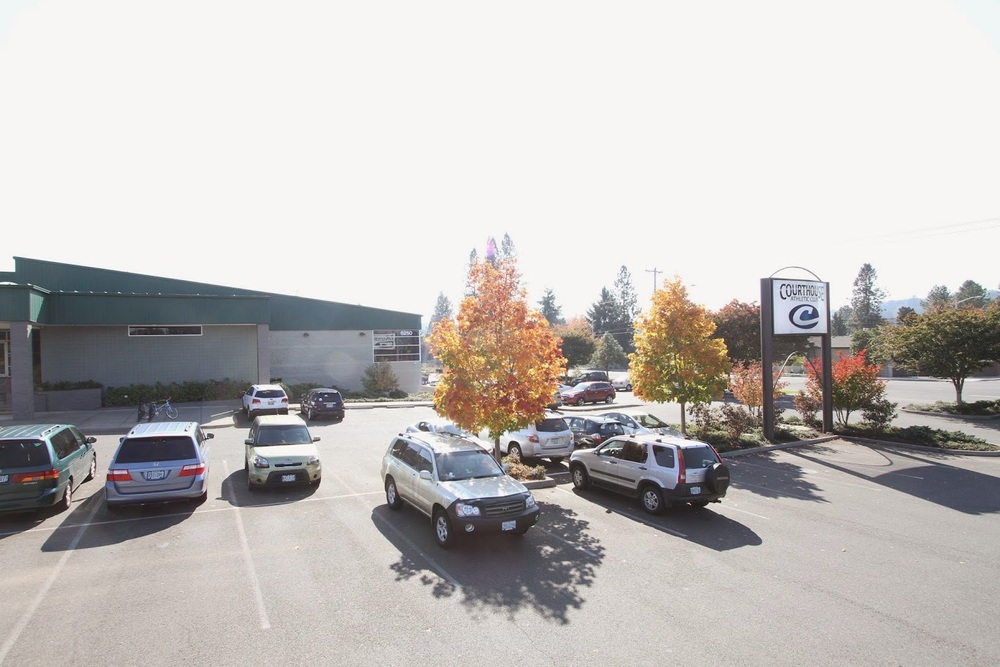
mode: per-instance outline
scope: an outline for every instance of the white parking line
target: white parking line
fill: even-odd
[[[609,512],[614,513],[663,531],[686,539],[688,536],[681,532],[652,522],[640,515],[635,515],[630,513],[609,508],[604,508]],[[555,486],[556,490],[569,495],[577,495],[572,492]]]
[[[256,573],[252,557],[249,548],[240,508],[237,506],[234,513],[242,551],[255,602],[257,606],[258,614],[262,629],[269,629],[270,625],[263,598],[258,577]],[[227,463],[224,459],[222,463],[228,488],[228,497],[233,498],[233,490]]]
[[[3,664],[9,652],[25,629],[41,603],[59,575],[65,564],[76,548],[90,524],[100,504],[99,502],[93,502],[86,520],[82,523],[54,569],[25,612],[15,625],[11,632],[0,648],[0,665]]]

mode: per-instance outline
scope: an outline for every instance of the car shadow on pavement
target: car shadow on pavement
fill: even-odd
[[[269,487],[249,490],[247,486],[247,474],[245,470],[239,469],[229,474],[223,481],[222,487],[223,499],[236,507],[250,507],[289,504],[301,501],[316,493],[319,485],[310,485],[299,484],[294,486],[278,487]]]
[[[764,542],[752,529],[712,509],[726,504],[724,498],[720,504],[712,503],[703,509],[684,504],[668,507],[661,515],[652,515],[644,512],[640,507],[637,500],[597,488],[575,489],[571,491],[578,496],[603,507],[606,511],[645,525],[679,539],[718,551],[727,551],[749,546],[759,546]]]
[[[104,505],[104,493],[94,494],[84,501],[75,505],[70,514],[45,542],[41,548],[42,552],[89,549],[122,543],[158,533],[177,525],[189,518],[201,502],[195,501],[123,506],[112,511]]]
[[[440,598],[457,597],[473,616],[487,618],[500,611],[512,616],[519,611],[528,609],[560,624],[568,624],[571,610],[582,608],[587,603],[586,590],[591,587],[605,557],[605,548],[589,532],[589,523],[580,519],[574,512],[554,504],[541,503],[541,520],[523,536],[505,535],[484,535],[462,540],[446,551],[438,547],[432,533],[430,520],[408,505],[395,512],[383,504],[373,509],[372,520],[378,531],[401,552],[399,559],[390,565],[397,582],[416,581],[424,585],[432,596]]]

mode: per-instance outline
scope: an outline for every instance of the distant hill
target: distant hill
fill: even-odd
[[[922,313],[923,309],[920,302],[925,298],[916,296],[907,299],[891,300],[883,302],[882,307],[882,312],[883,316],[890,319],[894,319],[900,307],[907,307],[911,308],[917,313]],[[991,300],[996,299],[1000,296],[1000,292],[993,290],[988,290],[988,295]]]

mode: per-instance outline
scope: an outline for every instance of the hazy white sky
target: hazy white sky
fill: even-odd
[[[645,307],[656,281],[678,275],[695,301],[716,310],[732,299],[759,301],[760,280],[788,266],[802,266],[830,284],[834,309],[848,301],[860,266],[871,262],[890,300],[924,295],[937,283],[954,290],[967,278],[995,290],[1000,274],[1000,8],[995,0],[725,1],[342,2],[331,0],[0,0],[0,270],[20,256],[388,308],[430,316],[440,292],[458,309],[471,249],[484,255],[487,237],[512,236],[532,304],[550,287],[565,318],[584,314],[626,265]]]

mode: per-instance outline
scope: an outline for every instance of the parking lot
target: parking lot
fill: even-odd
[[[1000,591],[997,563],[1000,459],[878,449],[834,441],[729,459],[734,482],[723,502],[701,510],[682,507],[658,517],[646,516],[632,500],[598,491],[573,491],[564,464],[548,468],[557,485],[534,491],[542,510],[541,521],[522,538],[500,535],[462,544],[449,552],[437,548],[428,521],[409,507],[394,513],[386,508],[379,473],[380,459],[391,436],[413,421],[434,416],[430,407],[351,409],[342,424],[313,423],[325,467],[320,488],[248,492],[242,462],[243,420],[212,430],[209,500],[201,505],[134,508],[113,515],[103,507],[103,476],[80,487],[72,510],[59,514],[0,517],[0,558],[4,564],[4,601],[0,606],[0,665],[94,664],[391,664],[494,665],[645,664],[666,659],[705,664],[996,664],[1000,659],[994,605]],[[97,449],[102,472],[118,441],[115,435],[98,435]]]

